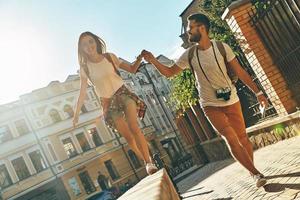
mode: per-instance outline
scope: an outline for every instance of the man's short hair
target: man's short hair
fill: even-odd
[[[203,24],[206,28],[207,32],[209,32],[210,26],[210,22],[209,18],[205,15],[200,13],[197,13],[190,15],[188,18],[189,21],[194,20],[195,22]]]

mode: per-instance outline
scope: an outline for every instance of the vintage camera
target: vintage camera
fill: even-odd
[[[224,87],[226,88],[221,88],[217,90],[216,91],[216,97],[218,98],[222,98],[226,101],[228,101],[230,98],[231,93],[231,89],[228,87]]]

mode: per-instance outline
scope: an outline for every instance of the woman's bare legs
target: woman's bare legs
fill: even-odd
[[[129,147],[133,150],[140,159],[145,160],[143,155],[139,149],[136,142],[135,138],[133,136],[132,132],[129,127],[126,120],[125,120],[123,116],[118,116],[113,118],[115,126],[118,132],[125,138],[128,143]]]
[[[136,103],[132,100],[130,99],[128,103],[126,105],[125,112],[125,116],[129,127],[131,131],[134,138],[135,138],[136,144],[143,156],[146,163],[151,163],[152,161],[150,155],[148,144],[146,139],[144,135],[138,125],[137,116],[137,108]]]

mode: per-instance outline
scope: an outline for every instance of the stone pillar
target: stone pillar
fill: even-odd
[[[185,112],[187,115],[193,127],[201,142],[203,142],[207,140],[208,139],[205,134],[201,127],[199,122],[198,121],[197,117],[193,112],[191,108],[188,108]]]
[[[194,161],[197,165],[206,163],[206,156],[205,152],[201,151],[203,152],[199,151],[199,149],[200,141],[198,136],[194,130],[190,121],[188,122],[187,120],[189,120],[187,116],[186,117],[182,116],[178,116],[180,117],[176,118],[176,123],[180,133],[186,142],[186,146],[185,147],[188,152],[191,153],[194,160]]]
[[[199,103],[195,104],[197,105],[191,106],[191,108],[192,110],[195,116],[196,116],[199,123],[206,137],[210,140],[216,137],[216,136],[215,132],[210,124],[210,123],[207,119]]]
[[[268,52],[263,43],[259,35],[256,31],[254,27],[250,23],[250,17],[248,13],[251,11],[252,5],[250,0],[240,0],[232,3],[225,11],[222,16],[222,19],[225,19],[231,29],[235,34],[239,42],[240,40],[240,45],[247,58],[257,77],[261,83],[269,98],[280,117],[289,113],[296,111],[296,107],[297,103],[292,97],[292,92],[287,88],[287,84],[278,68],[274,63],[271,56]]]

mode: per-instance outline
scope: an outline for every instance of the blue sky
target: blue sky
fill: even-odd
[[[106,41],[108,51],[113,52],[118,56],[130,61],[134,59],[142,49],[150,50],[156,55],[162,54],[175,59],[182,51],[180,47],[181,43],[179,36],[181,28],[181,20],[179,16],[191,1],[177,0],[154,0],[150,1],[140,0],[53,0],[0,0],[0,42],[1,46],[0,51],[1,66],[0,81],[0,104],[6,103],[17,100],[19,96],[41,87],[45,87],[49,82],[55,80],[64,81],[68,75],[76,73],[78,68],[77,59],[77,44],[80,33],[86,31],[90,31],[98,35]]]

